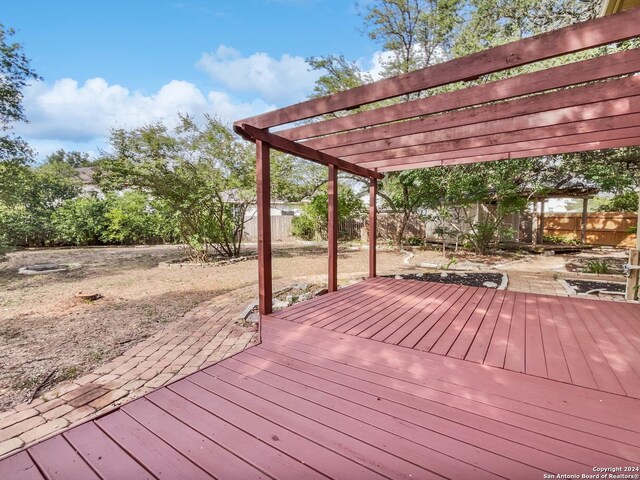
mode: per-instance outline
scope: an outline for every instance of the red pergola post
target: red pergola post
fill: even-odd
[[[373,278],[376,277],[376,256],[377,212],[376,204],[377,192],[377,179],[371,177],[370,181],[369,194],[369,278]]]
[[[337,268],[338,246],[337,237],[338,239],[338,187],[337,168],[333,165],[329,165],[328,168],[328,263],[328,292],[337,291]]]
[[[260,140],[256,140],[256,175],[257,197],[258,232],[258,262],[259,284],[259,312],[261,316],[272,313],[272,296],[271,229],[270,206],[270,145]]]

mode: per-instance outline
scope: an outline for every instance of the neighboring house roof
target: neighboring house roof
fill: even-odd
[[[76,167],[75,170],[78,176],[84,185],[94,185],[93,177],[95,172],[95,167]]]

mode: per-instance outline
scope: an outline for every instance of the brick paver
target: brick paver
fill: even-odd
[[[121,404],[146,394],[155,389],[243,350],[257,341],[257,327],[253,325],[241,325],[237,317],[255,295],[253,287],[248,287],[205,303],[188,312],[180,319],[168,325],[160,331],[94,371],[75,380],[57,386],[32,402],[19,405],[8,411],[0,413],[0,457],[51,435],[69,426],[110,410]]]

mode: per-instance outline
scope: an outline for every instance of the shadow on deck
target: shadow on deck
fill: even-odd
[[[71,429],[0,461],[0,478],[68,479],[203,478],[496,478],[541,479],[544,473],[593,474],[593,467],[637,465],[640,461],[639,379],[640,341],[640,305],[558,298],[390,279],[374,279],[264,317],[261,344],[128,404],[114,412]]]

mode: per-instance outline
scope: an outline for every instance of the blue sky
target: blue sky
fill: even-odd
[[[2,3],[0,22],[17,30],[15,39],[23,43],[25,52],[43,80],[25,90],[25,105],[30,124],[16,127],[16,131],[31,143],[42,156],[60,148],[85,150],[94,153],[103,146],[110,127],[133,127],[156,120],[171,122],[178,112],[196,114],[211,113],[229,121],[302,100],[311,92],[317,74],[308,70],[303,59],[315,55],[344,53],[348,59],[357,59],[365,69],[375,69],[378,46],[359,31],[362,23],[352,0],[108,0],[69,0],[51,1],[24,0]]]

